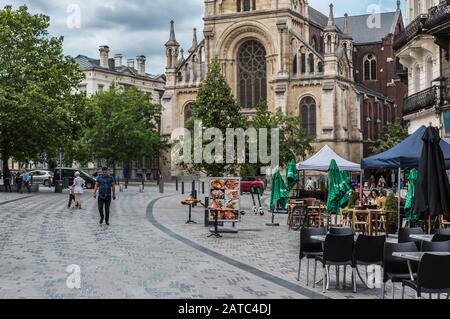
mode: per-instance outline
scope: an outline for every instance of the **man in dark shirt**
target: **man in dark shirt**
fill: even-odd
[[[100,225],[102,225],[104,220],[109,227],[110,206],[112,200],[116,200],[116,195],[114,179],[113,177],[109,175],[109,169],[103,166],[101,175],[97,177],[96,182],[93,193],[93,197],[97,199],[97,190],[98,192],[98,207],[101,219],[100,220]]]
[[[11,175],[10,171],[5,171],[3,176],[4,184],[4,191],[7,192],[12,192],[11,187]]]

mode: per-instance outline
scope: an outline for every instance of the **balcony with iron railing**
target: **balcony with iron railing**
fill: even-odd
[[[433,30],[437,30],[441,29],[441,26],[448,28],[448,23],[450,20],[450,0],[440,1],[440,4],[430,9],[429,17],[424,24],[424,28],[425,28],[433,33]]]
[[[407,97],[405,100],[403,108],[403,114],[408,115],[423,110],[431,108],[437,106],[438,98],[438,86],[432,86],[432,87]]]
[[[429,15],[425,14],[421,14],[423,15],[420,15],[409,24],[404,31],[397,36],[394,41],[393,50],[397,51],[403,47],[413,39],[424,32],[423,26]]]

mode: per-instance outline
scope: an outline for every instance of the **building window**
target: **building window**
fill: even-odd
[[[303,53],[301,55],[301,72],[302,74],[306,73],[306,55],[307,54]]]
[[[372,54],[368,54],[364,59],[364,80],[367,81],[373,81],[377,80],[377,62],[375,56]]]
[[[185,107],[184,110],[184,122],[185,128],[189,120],[193,115],[193,108],[192,103],[188,103]]]
[[[418,63],[414,68],[414,88],[415,92],[414,93],[420,92],[421,84],[420,86],[420,81],[421,73],[420,75],[421,69],[420,71],[420,66]]]
[[[100,84],[98,86],[98,93],[102,93],[104,90],[104,85]]]
[[[427,60],[427,68],[426,72],[427,80],[427,86],[431,87],[433,79],[433,62],[432,57],[429,57]]]
[[[317,135],[316,111],[316,104],[315,100],[311,97],[306,97],[301,100],[300,105],[301,124],[303,129],[305,129],[310,136],[316,137]]]
[[[239,94],[240,104],[242,108],[255,108],[257,104],[260,100],[267,100],[267,79],[266,56],[266,51],[262,44],[254,40],[249,40],[241,46],[238,52],[238,67],[239,89]]]
[[[318,62],[318,72],[321,73],[323,72],[323,63],[322,62]]]
[[[186,63],[185,70],[185,81],[188,82],[189,82],[191,77],[191,73],[190,64],[188,63]]]
[[[85,84],[83,84],[79,86],[79,91],[82,93],[86,93],[87,91],[87,85]]]
[[[445,137],[450,137],[450,111],[445,111],[443,117],[444,115],[444,121]]]
[[[319,51],[317,46],[317,42],[315,37],[313,37],[311,41],[311,46],[317,51]]]
[[[240,12],[244,12],[254,10],[256,10],[256,0],[237,0],[237,11]]]
[[[311,52],[311,54],[309,54],[308,63],[309,61],[309,71],[311,74],[314,73],[315,65],[314,56]]]
[[[297,55],[296,53],[293,58],[293,74],[297,74],[298,70],[298,66]]]

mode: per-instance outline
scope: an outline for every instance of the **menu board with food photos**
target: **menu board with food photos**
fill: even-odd
[[[241,195],[240,194],[241,182],[241,178],[212,178],[209,185],[211,202],[215,200],[221,210],[217,210],[218,216],[218,221],[223,222],[239,222],[240,204]],[[210,221],[214,221],[216,211],[210,210],[209,217]]]

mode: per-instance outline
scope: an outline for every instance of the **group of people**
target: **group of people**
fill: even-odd
[[[31,176],[27,169],[23,169],[21,170],[20,170],[13,176],[10,171],[6,171],[2,174],[0,174],[0,177],[3,177],[4,189],[5,192],[12,192],[12,190],[11,186],[14,182],[17,187],[17,191],[22,194],[25,188],[29,194],[30,192],[31,194]]]
[[[97,175],[96,179],[96,183],[92,194],[93,198],[98,200],[98,208],[100,216],[100,226],[105,222],[109,227],[110,211],[111,202],[116,199],[115,181],[113,177],[109,175],[109,169],[103,166],[101,175]],[[82,197],[84,192],[85,182],[80,173],[76,171],[74,180],[70,189],[69,201],[68,208],[71,208],[73,201],[75,204],[74,209],[82,209]]]

